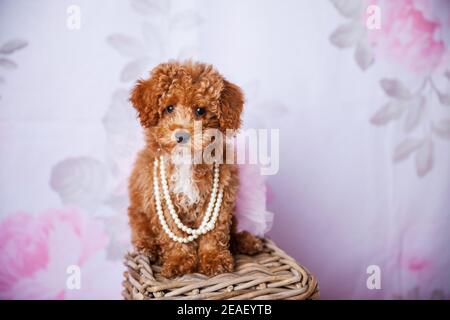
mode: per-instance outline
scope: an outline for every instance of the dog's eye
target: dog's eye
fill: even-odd
[[[174,110],[174,106],[172,105],[170,105],[165,108],[165,112],[170,113],[172,113]]]
[[[206,109],[203,107],[197,107],[195,111],[195,114],[198,116],[202,116],[206,113]]]

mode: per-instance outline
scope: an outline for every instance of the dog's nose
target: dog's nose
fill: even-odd
[[[189,133],[185,131],[180,130],[176,132],[174,136],[177,143],[183,144],[187,142],[190,138],[190,134]]]

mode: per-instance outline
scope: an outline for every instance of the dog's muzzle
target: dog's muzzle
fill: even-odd
[[[186,143],[188,142],[190,138],[190,134],[186,131],[182,130],[179,130],[175,132],[174,137],[177,143],[182,144]]]

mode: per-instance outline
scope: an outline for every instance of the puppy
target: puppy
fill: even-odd
[[[179,157],[180,150],[202,151],[214,141],[219,148],[211,153],[214,155],[226,150],[225,139],[217,139],[208,132],[216,130],[224,135],[230,130],[236,130],[240,128],[244,98],[241,89],[228,81],[210,65],[190,62],[172,62],[159,64],[151,73],[148,79],[138,81],[131,93],[130,100],[136,110],[145,135],[146,144],[143,150],[139,153],[132,172],[129,183],[130,206],[128,212],[132,235],[132,242],[135,247],[149,256],[151,260],[162,265],[161,275],[169,278],[197,271],[209,276],[232,271],[234,266],[233,256],[230,251],[247,254],[255,254],[262,250],[262,241],[247,232],[236,233],[236,220],[234,216],[239,181],[238,167],[234,164],[194,161],[194,157]],[[214,211],[220,196],[220,207],[214,223],[204,217],[210,207],[210,217],[214,217]],[[218,179],[215,205],[210,205],[216,174]],[[209,228],[203,228],[203,232],[198,231],[204,221],[210,222]],[[167,189],[165,193],[161,165],[163,164]],[[171,206],[166,200],[164,194],[168,195]]]

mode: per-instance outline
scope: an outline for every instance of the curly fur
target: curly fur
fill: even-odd
[[[162,264],[162,275],[170,277],[198,271],[207,275],[213,275],[233,271],[234,261],[230,249],[243,253],[254,254],[262,249],[261,240],[246,232],[236,233],[236,220],[234,216],[237,192],[239,183],[237,166],[232,164],[221,164],[220,182],[224,190],[222,207],[214,229],[190,243],[182,244],[171,240],[162,229],[156,213],[153,189],[153,160],[162,153],[171,156],[177,144],[173,137],[174,130],[182,129],[194,134],[195,108],[199,106],[206,108],[207,112],[202,117],[202,133],[209,128],[216,128],[225,134],[225,130],[232,129],[237,130],[240,126],[244,97],[239,87],[229,82],[210,65],[188,61],[163,63],[153,69],[149,78],[139,80],[132,91],[130,99],[137,112],[146,137],[146,146],[138,155],[129,183],[130,204],[129,209],[129,220],[132,232],[132,242],[137,249],[145,252],[154,260]],[[182,222],[195,229],[199,226],[208,203],[213,178],[211,163],[192,164],[192,168],[181,168],[169,161],[166,168],[172,195],[172,200]],[[180,170],[184,170],[183,182],[195,189],[188,190],[172,185],[179,179]],[[163,205],[168,225],[178,236],[187,236],[178,231]],[[169,114],[163,110],[169,105],[175,105],[175,111]],[[206,134],[199,147],[204,148],[210,138]]]

